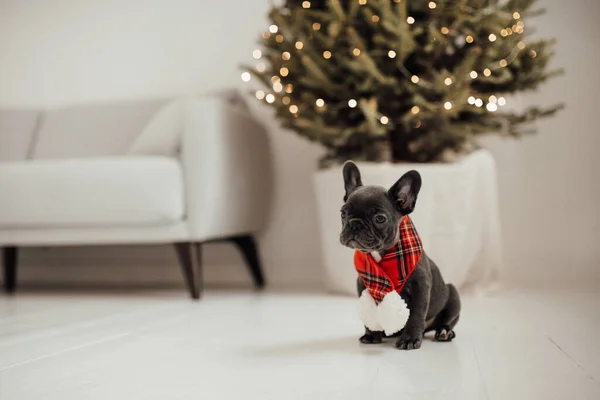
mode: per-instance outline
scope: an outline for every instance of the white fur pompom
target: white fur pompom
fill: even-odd
[[[358,305],[358,312],[359,316],[365,327],[366,327],[372,331],[381,331],[383,330],[381,326],[377,320],[376,314],[377,310],[377,305],[375,301],[366,288],[361,294],[359,298]]]
[[[386,335],[391,335],[401,330],[405,325],[409,316],[409,311],[405,302],[396,291],[391,291],[386,295],[376,308],[376,314],[375,314],[377,322],[384,331]]]

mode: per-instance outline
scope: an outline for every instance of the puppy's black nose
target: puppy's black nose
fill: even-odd
[[[358,221],[356,220],[351,220],[349,223],[351,232],[355,233],[359,232],[362,228],[362,224]]]

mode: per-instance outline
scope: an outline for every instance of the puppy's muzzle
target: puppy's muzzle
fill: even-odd
[[[364,225],[361,221],[357,219],[354,219],[349,221],[349,226],[350,232],[355,234],[360,232],[363,228],[364,230]]]

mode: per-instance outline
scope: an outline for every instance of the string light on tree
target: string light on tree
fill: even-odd
[[[520,19],[520,13],[515,11],[513,14],[513,18],[516,20]]]
[[[262,34],[262,38],[266,40],[270,38],[271,34],[268,32],[263,32]]]
[[[536,51],[535,50],[531,50],[530,53],[531,58],[535,58],[537,55]]]
[[[241,75],[241,79],[245,82],[249,82],[251,79],[251,74],[248,72],[243,72]]]
[[[266,98],[267,103],[271,104],[272,103],[275,101],[275,96],[272,94],[267,94],[265,100]]]
[[[271,100],[278,120],[301,136],[316,140],[325,147],[320,167],[326,168],[351,157],[370,162],[435,162],[452,154],[472,151],[472,141],[479,132],[509,132],[516,136],[527,131],[521,124],[555,112],[557,108],[533,107],[527,110],[511,107],[502,96],[535,88],[554,73],[546,65],[553,52],[550,40],[529,39],[516,32],[524,29],[523,19],[538,15],[538,11],[528,7],[532,0],[311,0],[281,1],[269,0],[271,11],[263,28],[268,39],[260,41],[260,46],[249,47],[250,65],[238,72],[250,72],[249,92],[266,105]]]

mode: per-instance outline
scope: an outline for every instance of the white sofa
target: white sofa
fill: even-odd
[[[230,240],[239,247],[248,263],[256,286],[263,287],[264,280],[253,235],[263,226],[269,204],[271,176],[269,146],[265,130],[234,97],[219,96],[211,98],[193,97],[78,106],[49,110],[0,110],[0,245],[3,249],[3,281],[7,293],[16,289],[18,248],[26,246],[60,246],[126,244],[174,244],[192,297],[198,299],[202,288],[200,244],[217,240]]]

